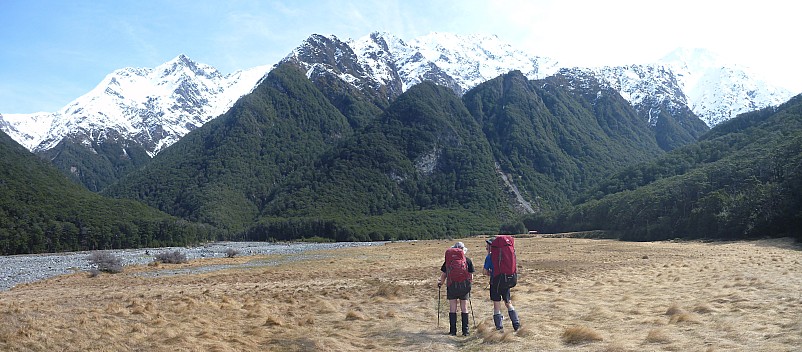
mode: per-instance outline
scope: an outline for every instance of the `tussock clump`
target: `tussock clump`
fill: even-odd
[[[564,343],[572,345],[594,342],[603,340],[601,334],[589,327],[585,326],[571,326],[573,327],[566,328],[561,336]]]
[[[659,343],[661,344],[666,343],[670,343],[671,339],[665,334],[665,332],[659,329],[651,329],[647,334],[646,338],[646,342],[651,343]]]
[[[491,333],[495,333],[495,328],[491,325],[493,324],[488,324],[487,322],[483,321],[476,327],[477,333],[480,337],[484,338]]]
[[[508,342],[513,340],[514,335],[511,330],[512,329],[506,330],[498,331],[494,329],[485,336],[481,335],[484,343],[495,343]]]
[[[685,313],[678,305],[674,304],[671,304],[673,305],[669,307],[665,313],[665,315],[673,316],[679,314]]]
[[[279,318],[272,315],[268,317],[266,321],[263,325],[266,326],[283,326],[284,322]]]
[[[159,253],[155,256],[154,260],[161,263],[172,264],[180,264],[188,262],[186,255],[177,250],[172,252],[165,252]]]
[[[515,334],[520,337],[527,337],[533,335],[534,333],[531,328],[528,327],[528,325],[521,325],[521,326]]]
[[[91,266],[98,271],[102,272],[113,273],[119,273],[123,271],[122,260],[118,257],[111,253],[107,252],[94,252],[89,255],[88,261],[89,260]],[[90,270],[90,274],[92,277],[97,276],[97,273]]]
[[[376,292],[374,293],[374,297],[394,298],[398,297],[401,291],[401,286],[395,284],[389,283],[382,283],[377,285],[376,286]]]
[[[512,333],[506,331],[500,331],[496,330],[494,325],[492,322],[484,321],[477,326],[476,331],[476,336],[482,339],[483,343],[497,343],[505,341],[509,341],[512,337]]]
[[[318,308],[318,313],[323,314],[328,314],[333,313],[337,311],[337,308],[330,302],[326,300],[325,300],[318,302],[320,303],[316,305]]]
[[[302,318],[297,321],[299,327],[300,326],[310,326],[315,324],[315,320],[314,316],[310,315],[309,315]]]
[[[351,310],[347,312],[345,319],[346,320],[352,321],[357,320],[366,320],[366,316],[362,313],[357,311]]]

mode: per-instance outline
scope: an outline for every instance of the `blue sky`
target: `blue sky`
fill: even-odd
[[[93,88],[111,71],[125,67],[154,67],[183,53],[196,61],[214,66],[224,74],[240,69],[276,63],[311,34],[333,34],[342,39],[361,37],[375,31],[387,31],[403,39],[409,39],[435,31],[463,34],[495,34],[516,47],[537,55],[548,56],[573,65],[586,66],[630,64],[654,61],[678,47],[704,47],[764,74],[769,81],[802,92],[802,50],[798,49],[798,16],[801,6],[787,0],[764,0],[756,2],[689,0],[657,1],[616,0],[596,1],[563,0],[445,1],[431,0],[380,1],[132,0],[0,0],[0,113],[26,113],[57,110]]]

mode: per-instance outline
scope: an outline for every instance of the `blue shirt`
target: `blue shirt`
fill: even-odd
[[[493,271],[493,266],[491,256],[492,255],[488,254],[485,259],[484,265],[484,269],[488,270],[490,272],[490,276],[492,277]]]

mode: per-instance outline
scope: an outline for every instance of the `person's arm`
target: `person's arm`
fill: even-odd
[[[489,255],[485,258],[485,262],[483,268],[483,274],[486,276],[490,276],[492,272],[491,273],[492,267],[492,260],[490,259],[490,255]]]
[[[440,278],[439,277],[437,284],[439,288],[443,283],[445,281],[446,273],[445,263],[443,263],[443,264],[441,267],[441,273],[442,271]]]

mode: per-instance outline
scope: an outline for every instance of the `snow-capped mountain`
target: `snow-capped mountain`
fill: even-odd
[[[405,42],[389,33],[374,33],[360,38],[344,41],[334,36],[312,35],[282,61],[292,61],[305,68],[310,78],[326,74],[336,76],[359,88],[369,87],[386,89],[388,98],[393,98],[412,86],[426,80],[448,87],[460,95],[469,89],[483,82],[514,70],[519,70],[531,79],[543,78],[558,71],[559,65],[555,60],[529,55],[513,48],[495,36],[470,35],[464,36],[448,33],[434,33]]]
[[[635,65],[608,67],[563,69],[559,72],[568,75],[589,74],[594,76],[602,82],[606,82],[634,107],[654,127],[657,123],[657,119],[662,109],[668,109],[668,114],[676,114],[688,109],[687,99],[673,73],[670,68],[662,65],[654,64],[652,65]]]
[[[675,74],[692,110],[710,126],[713,126],[743,113],[770,106],[777,106],[791,98],[794,94],[786,89],[771,85],[744,67],[726,62],[713,53],[704,49],[692,49],[680,48],[667,55],[659,61],[671,68]]]
[[[770,85],[736,65],[723,63],[707,51],[679,49],[658,62],[651,64],[582,68],[563,67],[554,59],[535,56],[516,49],[494,36],[472,35],[458,35],[450,33],[432,33],[406,42],[388,33],[373,33],[360,38],[342,41],[335,36],[314,35],[308,39],[285,59],[297,62],[307,69],[308,77],[317,76],[326,73],[340,77],[360,89],[382,87],[389,92],[390,99],[423,80],[429,80],[448,87],[460,94],[485,81],[513,70],[520,70],[528,79],[541,79],[558,72],[569,74],[575,72],[592,73],[615,89],[655,126],[660,111],[667,109],[669,113],[690,110],[710,126],[745,112],[782,103],[792,96],[789,91]],[[325,60],[321,60],[321,53],[329,52]]]
[[[39,144],[47,133],[51,125],[57,114],[55,113],[40,112],[29,114],[0,114],[0,129],[20,144],[30,150]]]
[[[155,68],[125,68],[117,70],[108,75],[91,91],[75,100],[57,112],[51,113],[5,115],[0,122],[0,127],[13,138],[34,152],[51,149],[64,139],[69,138],[88,146],[93,142],[102,142],[109,139],[123,140],[141,145],[152,156],[179,139],[189,132],[228,110],[239,97],[250,92],[269,70],[271,66],[261,66],[237,72],[224,76],[211,66],[194,62],[184,55],[180,56]]]
[[[360,38],[343,41],[334,36],[312,35],[282,61],[291,61],[305,68],[310,79],[336,77],[353,87],[387,103],[415,84],[427,80],[446,86],[461,94],[483,82],[513,70],[520,70],[528,79],[541,79],[559,72],[565,75],[591,73],[614,88],[654,126],[660,112],[667,109],[669,113],[690,109],[710,127],[739,113],[782,103],[793,95],[786,90],[772,86],[734,65],[726,65],[707,52],[699,50],[678,50],[654,64],[590,68],[563,67],[554,59],[536,56],[516,49],[495,36],[434,33],[404,41],[388,33],[373,33]],[[250,92],[273,65],[260,66],[222,76],[214,67],[194,62],[182,54],[157,68],[124,68],[111,73],[91,91],[54,113],[19,114],[0,115],[0,128],[21,144],[33,151],[49,150],[67,137],[85,145],[110,139],[139,144],[152,156],[204,123],[226,111],[241,96]]]

